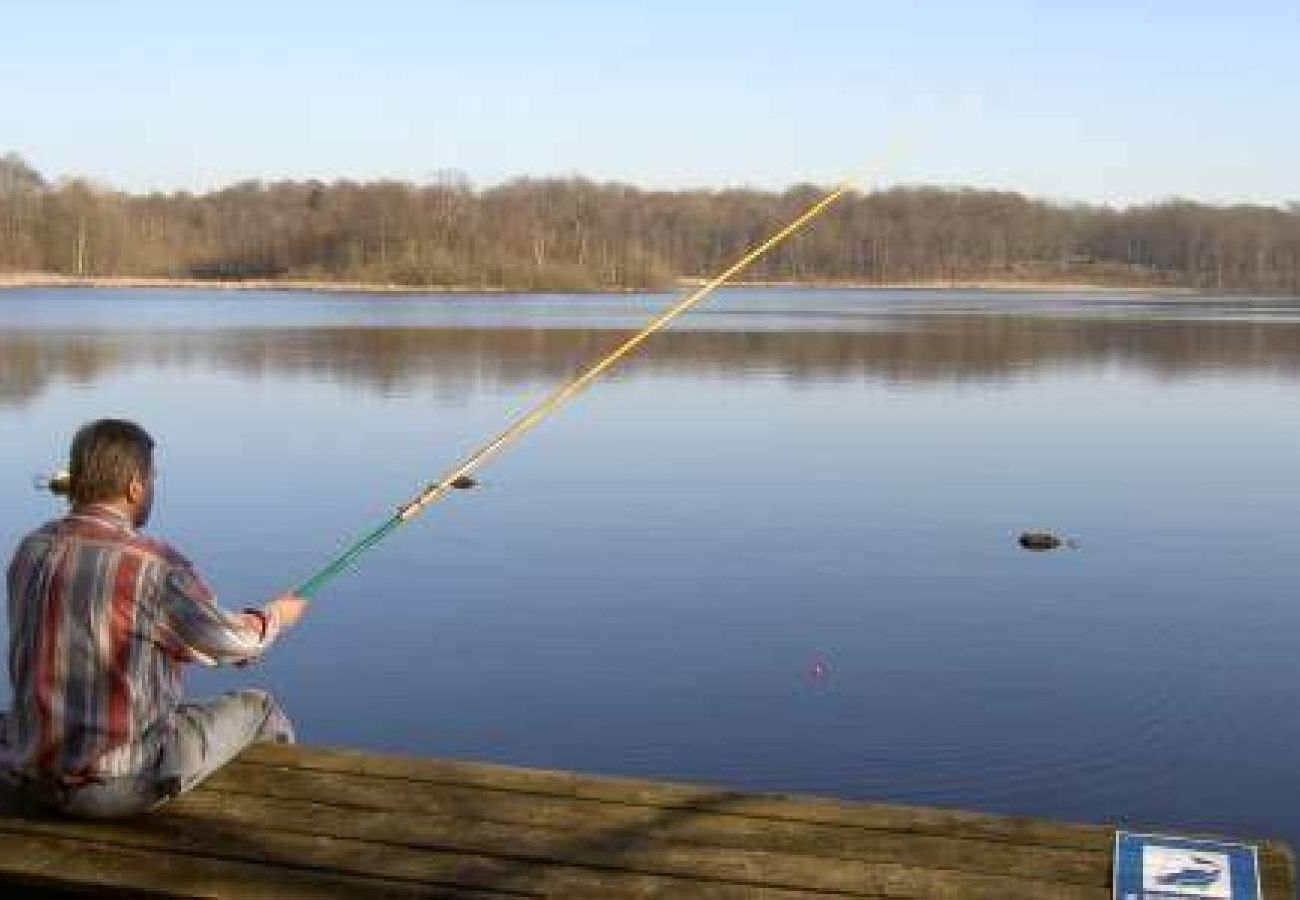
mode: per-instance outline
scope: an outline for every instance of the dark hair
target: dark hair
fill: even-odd
[[[125,496],[132,478],[146,479],[153,469],[153,438],[142,428],[133,422],[117,419],[102,419],[84,425],[74,436],[70,451],[70,498],[75,503],[88,503],[118,499]]]

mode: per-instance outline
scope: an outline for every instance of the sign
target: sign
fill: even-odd
[[[1250,845],[1177,837],[1117,832],[1114,871],[1114,900],[1261,900],[1257,848]]]

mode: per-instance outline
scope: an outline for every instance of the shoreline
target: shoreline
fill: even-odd
[[[298,279],[245,279],[235,280],[137,276],[73,276],[50,273],[0,273],[0,290],[18,288],[171,288],[249,291],[309,291],[351,293],[419,294],[426,293],[473,293],[496,294],[513,292],[499,287],[461,285],[416,286],[368,282],[341,282]]]
[[[592,291],[565,291],[466,285],[432,285],[416,286],[391,283],[326,281],[307,279],[250,279],[232,280],[137,276],[76,276],[34,272],[0,272],[0,290],[27,288],[95,288],[192,289],[242,291],[289,291],[378,294],[484,294],[489,295],[567,293],[672,293],[672,288],[662,290],[615,288]],[[802,281],[735,280],[724,286],[736,288],[774,288],[842,290],[978,290],[1034,293],[1053,291],[1088,292],[1200,294],[1205,292],[1196,288],[1134,284],[1119,285],[1090,282],[1025,280],[1021,281],[964,279],[951,280],[935,279],[915,282]],[[710,279],[697,277],[681,277],[676,280],[676,288],[688,289],[706,285]]]
[[[1199,294],[1206,292],[1196,288],[1142,284],[1126,284],[1120,285],[1092,282],[1025,280],[1021,281],[966,279],[932,279],[923,281],[899,282],[820,281],[741,280],[728,282],[727,287],[762,288],[789,288],[823,290],[978,290],[1034,293],[1051,291],[1099,292]],[[686,288],[705,285],[709,278],[678,278],[678,283]]]

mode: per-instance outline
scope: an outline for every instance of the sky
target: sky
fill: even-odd
[[[517,176],[577,175],[653,188],[780,187],[854,179],[866,189],[903,184],[958,185],[1009,190],[1060,201],[1128,205],[1178,196],[1213,203],[1300,201],[1300,0],[1126,0],[918,0],[914,2],[609,0],[300,2],[293,0],[212,3],[0,0],[0,153],[16,152],[49,178],[80,175],[129,191],[207,190],[247,178],[395,179],[424,182],[455,174],[483,187]]]

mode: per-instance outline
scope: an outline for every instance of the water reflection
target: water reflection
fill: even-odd
[[[1118,365],[1170,377],[1215,373],[1264,374],[1293,378],[1300,376],[1300,324],[1250,321],[1183,321],[1058,319],[1029,315],[952,314],[878,317],[871,331],[670,331],[657,336],[631,364],[641,371],[723,377],[773,373],[797,381],[867,378],[904,381],[1002,379],[1037,370]],[[125,368],[144,366],[159,369],[199,367],[246,376],[311,374],[390,392],[433,380],[446,391],[561,378],[615,344],[621,332],[600,329],[352,326],[149,331],[23,331],[0,334],[0,403],[20,404],[34,399],[47,385],[60,381],[86,383]]]

